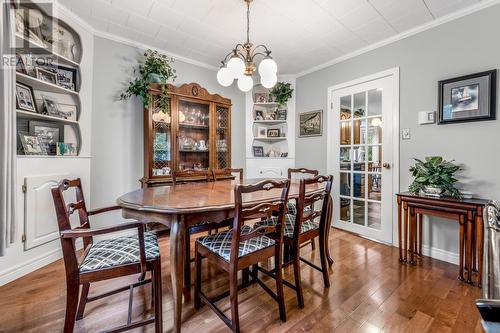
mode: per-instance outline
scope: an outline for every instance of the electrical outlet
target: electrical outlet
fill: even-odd
[[[410,140],[411,137],[410,130],[409,128],[406,128],[402,129],[402,139],[405,140]]]

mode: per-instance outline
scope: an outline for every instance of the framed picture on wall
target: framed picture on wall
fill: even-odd
[[[305,137],[322,136],[323,111],[324,110],[315,110],[317,111],[304,112],[299,114],[299,137]]]
[[[439,124],[485,120],[494,120],[496,117],[496,91],[497,69],[473,74],[445,80],[439,81],[438,86],[438,93],[439,99],[438,103],[439,117]]]

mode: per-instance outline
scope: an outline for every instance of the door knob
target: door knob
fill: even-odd
[[[382,166],[386,169],[390,169],[391,166],[390,163],[386,162],[384,162]]]

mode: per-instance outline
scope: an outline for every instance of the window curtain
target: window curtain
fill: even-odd
[[[16,167],[16,123],[14,98],[15,76],[15,67],[4,64],[7,58],[9,60],[16,55],[11,49],[11,44],[13,32],[12,29],[10,12],[11,4],[7,1],[0,0],[0,48],[2,52],[2,60],[0,68],[0,256],[5,255],[5,251],[8,246],[15,241],[16,229],[15,206],[15,188],[16,181],[15,177]]]

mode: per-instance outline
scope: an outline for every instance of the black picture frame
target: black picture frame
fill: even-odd
[[[36,102],[34,95],[33,87],[17,82],[16,83],[16,108],[20,110],[36,113],[38,112]],[[30,94],[26,96],[20,94],[25,92]],[[19,89],[24,89],[24,91],[19,91]],[[31,103],[31,105],[29,104],[27,103]]]
[[[39,121],[29,120],[29,133],[37,136],[47,155],[56,155],[57,142],[64,142],[64,124],[58,123]]]
[[[280,129],[278,128],[274,128],[270,129],[267,129],[267,137],[271,137],[275,138],[276,137],[280,137],[281,133]]]
[[[55,72],[55,73],[57,77],[57,84],[62,87],[69,90],[74,91],[76,91],[77,77],[77,69],[74,68],[57,65],[53,65],[49,67]]]
[[[254,157],[264,157],[264,150],[263,146],[253,146],[253,151]]]
[[[444,80],[438,81],[438,125],[446,124],[479,121],[492,120],[496,120],[496,109],[497,69],[485,71]],[[451,116],[455,113],[460,116],[454,117]],[[468,96],[463,97],[464,93]],[[456,101],[452,100],[456,97]],[[461,101],[465,99],[465,103]],[[467,92],[472,90],[472,93]]]

